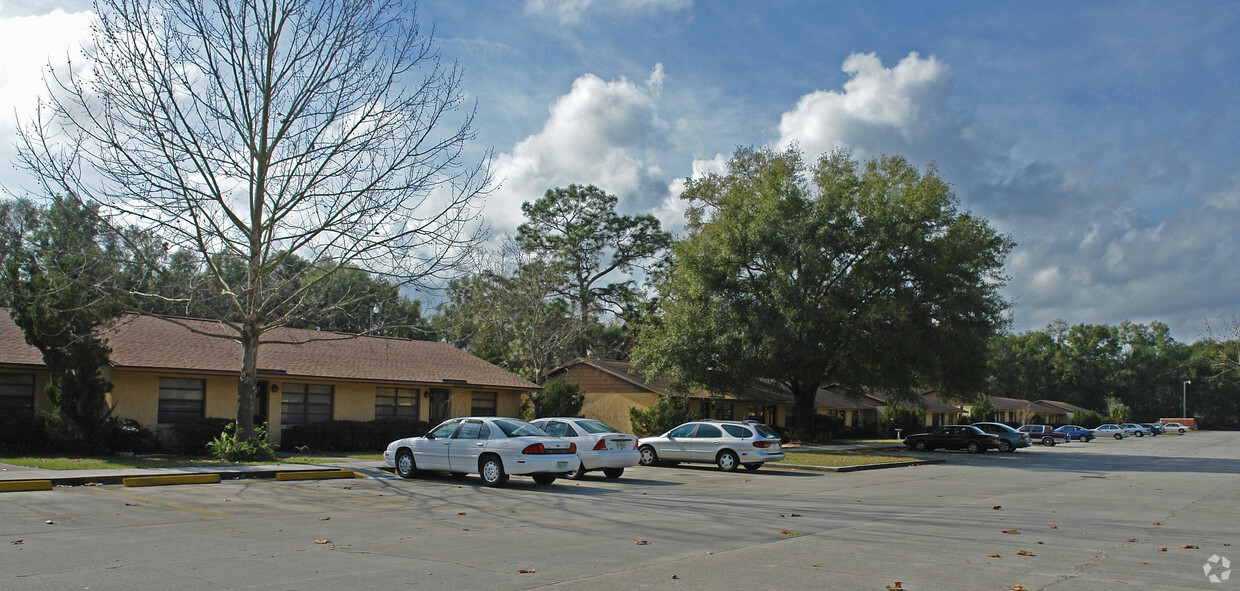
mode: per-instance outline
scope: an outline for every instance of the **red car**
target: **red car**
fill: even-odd
[[[908,448],[918,451],[931,451],[938,448],[949,449],[963,449],[972,454],[977,454],[989,449],[999,449],[1001,440],[998,436],[989,434],[974,426],[968,425],[945,425],[932,432],[909,435],[903,442]]]

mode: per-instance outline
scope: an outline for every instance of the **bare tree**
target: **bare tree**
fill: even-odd
[[[151,227],[164,242],[164,250],[193,252],[203,262],[212,292],[227,299],[229,312],[221,317],[243,351],[238,392],[238,433],[251,434],[259,351],[265,334],[312,312],[351,303],[316,299],[315,288],[343,269],[364,269],[397,286],[424,285],[450,274],[480,237],[476,208],[490,185],[488,153],[475,164],[466,162],[464,147],[475,135],[456,66],[446,64],[403,3],[380,0],[101,0],[92,44],[83,49],[88,66],[49,76],[49,100],[20,132],[20,159],[50,194],[63,193],[102,204],[110,221]],[[307,265],[285,264],[294,255],[308,261]]]

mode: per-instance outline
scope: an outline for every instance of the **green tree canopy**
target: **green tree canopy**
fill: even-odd
[[[811,425],[817,388],[835,383],[854,393],[869,388],[911,399],[917,388],[934,388],[946,394],[975,391],[982,384],[987,343],[1001,324],[1006,304],[999,295],[1002,265],[1013,243],[982,219],[958,210],[955,196],[933,168],[921,172],[902,158],[885,156],[861,164],[845,153],[833,153],[808,166],[797,148],[783,150],[742,148],[733,155],[726,172],[688,181],[683,197],[691,201],[688,238],[674,246],[671,266],[660,282],[661,301],[652,321],[643,326],[634,358],[675,379],[698,384],[716,391],[730,391],[763,377],[780,381],[795,395],[797,425]]]

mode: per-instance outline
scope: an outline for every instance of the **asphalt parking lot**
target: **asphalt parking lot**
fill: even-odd
[[[243,480],[134,489],[115,485],[62,487],[49,491],[0,493],[0,588],[7,589],[626,589],[1058,589],[1240,589],[1240,573],[1224,580],[1223,559],[1240,561],[1240,433],[1196,432],[1185,435],[1036,447],[1012,454],[936,452],[918,455],[948,460],[943,464],[836,474],[768,469],[723,474],[708,467],[632,468],[618,481],[591,474],[584,482],[559,480],[546,488],[517,476],[503,489],[484,488],[476,477],[375,478],[320,481]]]

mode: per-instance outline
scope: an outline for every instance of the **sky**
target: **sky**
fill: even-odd
[[[488,199],[483,213],[497,235],[512,231],[523,221],[519,206],[555,187],[591,183],[618,197],[623,213],[654,213],[671,231],[682,231],[684,204],[678,196],[686,178],[719,171],[738,146],[798,146],[810,157],[842,148],[862,159],[884,154],[899,154],[919,166],[935,166],[953,188],[963,208],[987,219],[1016,242],[1006,268],[1013,332],[1041,329],[1059,318],[1071,324],[1166,323],[1179,341],[1192,342],[1240,311],[1240,21],[1240,2],[1230,0],[1179,2],[832,1],[580,0],[468,1],[421,0],[416,19],[447,59],[462,67],[464,88],[476,109],[473,158],[493,150],[493,172],[501,182]],[[0,0],[0,140],[13,139],[15,123],[33,114],[42,73],[89,37],[90,3]],[[12,166],[12,141],[0,142],[0,186],[30,186]]]

